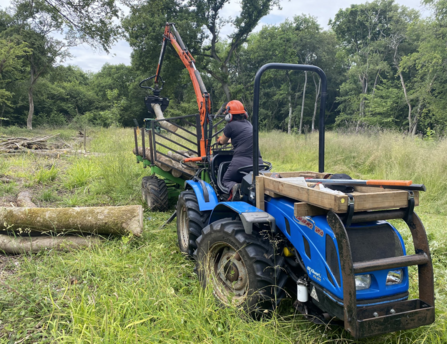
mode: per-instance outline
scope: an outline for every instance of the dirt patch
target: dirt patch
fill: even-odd
[[[0,282],[5,281],[12,275],[14,275],[17,271],[20,265],[20,256],[7,256],[0,254]]]

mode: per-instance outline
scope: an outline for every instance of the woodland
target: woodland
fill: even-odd
[[[230,18],[222,17],[222,9],[230,0],[146,0],[140,1],[88,0],[13,0],[11,7],[0,9],[0,116],[2,125],[32,128],[38,126],[132,126],[134,117],[139,121],[149,116],[143,100],[146,92],[138,86],[140,81],[154,74],[157,66],[165,22],[174,22],[186,45],[196,60],[196,64],[213,101],[213,110],[217,111],[221,104],[231,99],[241,99],[250,114],[252,107],[254,75],[262,65],[271,62],[310,64],[321,67],[328,76],[326,122],[330,128],[354,128],[377,127],[415,134],[444,136],[447,128],[447,0],[423,0],[422,4],[428,9],[428,16],[389,0],[377,0],[340,9],[323,30],[316,17],[297,13],[290,19],[276,25],[258,26],[262,18],[281,5],[280,0],[240,0],[241,11]],[[317,110],[321,94],[319,77],[310,73],[271,71],[262,76],[260,120],[262,130],[278,130],[290,133],[307,133],[318,127]],[[162,73],[165,82],[162,96],[171,99],[165,117],[197,113],[197,104],[189,76],[172,46],[168,46]],[[108,52],[115,42],[124,37],[132,48],[131,65],[105,64],[99,72],[89,72],[65,63],[70,61],[70,48],[84,43]],[[221,34],[222,27],[231,24],[232,31],[227,37]]]

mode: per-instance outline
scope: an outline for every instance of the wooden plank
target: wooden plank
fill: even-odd
[[[287,182],[282,179],[264,177],[264,189],[270,192],[294,199],[323,209],[332,210],[337,213],[345,213],[347,210],[347,196],[335,195],[321,191],[296,185],[292,183]],[[372,192],[367,193],[355,191],[353,194],[355,203],[354,208],[356,212],[372,210],[377,210],[403,208],[407,207],[408,203],[408,192],[403,190],[396,190],[386,189],[386,191]],[[415,191],[415,205],[419,204],[418,197],[419,193]]]
[[[305,202],[315,206],[329,210],[332,209],[336,212],[347,212],[347,196],[334,195],[313,189],[282,181],[281,179],[268,178],[264,178],[264,188],[277,194],[297,200]]]
[[[302,171],[300,172],[278,172],[278,173],[282,178],[301,177],[318,179],[322,179],[327,175],[331,173],[321,173],[309,171]],[[265,176],[269,177],[274,173],[269,172],[262,174]]]
[[[295,217],[314,216],[323,215],[327,214],[328,211],[324,209],[308,204],[304,202],[296,202],[298,203],[294,203],[294,215]]]
[[[394,192],[403,192],[401,191],[408,192],[403,190],[389,189],[378,187],[357,186],[355,186],[354,189],[357,192],[370,195],[375,193]],[[415,206],[419,206],[419,191],[414,191]]]
[[[355,203],[354,207],[355,211],[363,211],[372,210],[387,209],[404,208],[408,206],[408,192],[403,190],[394,190],[392,191],[388,189],[386,192],[366,193],[362,193],[354,192],[353,194]],[[417,202],[416,202],[416,196],[415,199],[415,206]]]
[[[264,190],[265,192],[264,186],[264,182],[265,178],[262,176],[257,176],[256,179],[256,206],[257,208],[262,210],[265,211],[265,206],[264,202],[265,196]]]
[[[265,194],[273,198],[280,198],[284,196],[277,194],[272,191],[268,190],[263,191],[265,192]]]

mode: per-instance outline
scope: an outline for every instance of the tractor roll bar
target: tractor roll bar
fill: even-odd
[[[253,176],[254,174],[253,181],[255,181],[255,177],[259,174],[259,168],[258,164],[259,156],[259,139],[258,126],[259,120],[258,116],[259,110],[259,102],[260,82],[262,74],[269,69],[290,70],[317,72],[321,79],[321,96],[320,107],[319,130],[319,172],[324,172],[325,125],[325,105],[327,93],[327,79],[323,70],[316,66],[308,65],[277,63],[270,63],[262,66],[255,75],[254,90],[253,115]]]

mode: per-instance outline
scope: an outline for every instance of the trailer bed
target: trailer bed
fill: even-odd
[[[340,214],[348,212],[349,198],[347,194],[343,195],[332,194],[309,187],[300,186],[288,181],[287,178],[295,177],[316,178],[324,178],[328,173],[307,172],[289,172],[279,173],[281,178],[271,178],[272,173],[266,173],[256,177],[256,193],[257,197],[256,202],[258,208],[264,209],[264,201],[265,195],[272,197],[287,197],[297,201],[295,204],[295,216],[309,216],[325,214],[329,209]],[[380,187],[355,186],[352,195],[354,199],[354,212],[361,212],[375,210],[381,210],[407,208],[410,193],[405,190],[388,189]],[[419,205],[419,191],[412,191],[415,206]],[[314,184],[307,183],[310,186]]]

